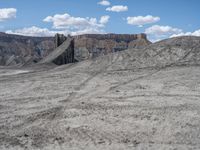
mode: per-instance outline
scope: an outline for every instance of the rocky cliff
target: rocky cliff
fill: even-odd
[[[76,60],[80,61],[85,59],[99,57],[97,56],[105,55],[109,53],[125,50],[129,48],[143,48],[150,44],[150,43],[147,39],[146,35],[144,34],[102,34],[104,35],[98,34],[88,34],[84,35],[76,36],[75,35],[74,40],[75,56]]]
[[[60,36],[58,35],[56,35],[56,45],[59,46],[46,57],[39,62],[39,64],[47,64],[52,63],[57,65],[61,65],[71,63],[75,63],[74,54],[74,40],[72,37],[68,37],[66,40],[62,40],[66,38],[63,36],[61,36],[63,38],[59,38]],[[61,43],[59,42],[62,41]]]
[[[23,36],[13,35],[2,33],[0,33],[0,65],[17,65],[28,63],[37,62],[42,58],[46,56],[55,48],[54,39],[55,38],[49,37],[29,37]]]
[[[62,43],[68,38],[62,35],[57,35],[55,38],[51,37],[30,37],[0,33],[0,65],[4,65],[8,66],[13,65],[18,65],[31,64],[36,63],[51,53],[54,49],[62,44]],[[93,58],[110,53],[124,50],[130,48],[143,48],[150,44],[145,34],[135,34],[131,35],[127,34],[87,34],[85,35],[74,36],[74,43],[73,47],[74,51],[74,57],[76,61],[80,61],[88,59]]]

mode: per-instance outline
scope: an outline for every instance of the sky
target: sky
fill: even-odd
[[[0,31],[12,34],[17,34],[31,36],[53,36],[57,33],[76,35],[90,33],[90,34],[97,33],[101,34],[106,33],[131,34],[146,33],[149,39],[154,42],[160,40],[171,37],[187,35],[200,36],[200,0],[0,0]]]

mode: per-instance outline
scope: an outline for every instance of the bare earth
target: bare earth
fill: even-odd
[[[75,69],[64,70],[65,66],[47,71],[24,73],[26,70],[17,70],[9,75],[10,70],[1,69],[0,78],[0,137],[1,149],[120,149],[183,149],[200,149],[200,67],[173,67],[160,70],[149,69],[137,71],[131,70],[117,70],[111,72],[107,71],[97,74],[93,74],[86,71],[76,73]]]
[[[131,66],[129,61],[134,61],[133,54],[127,60],[127,56],[131,53],[127,51],[122,53],[114,54],[94,60],[90,60],[75,64],[71,64],[58,67],[46,68],[42,66],[30,69],[16,69],[0,68],[0,150],[19,150],[24,149],[31,150],[103,150],[173,150],[200,150],[200,65],[171,65],[167,67],[147,67],[143,68]],[[135,64],[131,65],[140,66]]]

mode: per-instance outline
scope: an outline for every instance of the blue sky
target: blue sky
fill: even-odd
[[[141,33],[146,33],[151,40],[154,41],[170,37],[184,35],[191,35],[200,36],[200,0],[0,0],[0,31],[9,33],[36,36],[53,36],[56,32],[75,35],[77,34],[92,33],[126,33],[130,34]]]

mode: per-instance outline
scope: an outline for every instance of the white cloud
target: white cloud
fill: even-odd
[[[153,26],[146,29],[145,32],[147,34],[151,34],[160,36],[168,34],[168,35],[171,34],[175,34],[180,33],[183,31],[181,29],[170,27],[172,26],[165,26],[153,25]]]
[[[46,22],[52,22],[53,24],[53,28],[58,29],[84,29],[89,27],[96,28],[100,28],[104,26],[103,24],[99,23],[98,22],[96,18],[90,18],[88,17],[84,18],[80,17],[75,17],[68,15],[70,14],[64,13],[66,14],[57,14],[53,16],[49,16],[44,19],[43,21]]]
[[[66,13],[64,14],[57,14],[53,16],[49,16],[47,17],[42,21],[47,22],[53,23],[53,25],[52,27],[57,30],[62,30],[59,32],[63,32],[73,35],[81,34],[94,33],[104,33],[104,31],[103,29],[108,22],[110,17],[111,16],[102,16],[98,21],[96,18],[92,18],[86,17],[87,18],[79,17],[74,17]]]
[[[108,6],[110,5],[110,2],[106,0],[101,0],[103,1],[98,2],[99,5]]]
[[[114,5],[116,6],[109,7],[105,10],[107,11],[120,12],[128,11],[128,7],[127,6],[119,5]]]
[[[101,23],[99,24],[107,24],[110,18],[110,16],[106,15],[107,16],[102,16],[99,22]]]
[[[160,21],[160,17],[156,17],[149,15],[145,16],[141,16],[131,17],[127,17],[127,23],[131,25],[136,25],[140,27],[141,27],[146,24],[154,23]]]
[[[17,9],[13,8],[3,8],[1,9],[0,10],[0,22],[3,21],[7,21],[5,20],[16,18]]]
[[[174,34],[169,37],[173,37],[184,36],[200,36],[200,29],[197,30],[193,32],[184,32],[186,33],[182,32],[178,34]]]
[[[32,26],[32,27],[20,29],[18,29],[14,31],[10,30],[6,31],[6,33],[11,34],[15,34],[27,36],[53,36],[58,32],[60,31],[50,31],[49,29],[45,28],[41,28],[34,26]]]
[[[148,36],[149,39],[153,42],[168,38],[172,35],[174,34],[178,34],[182,33],[182,30],[178,28],[176,28],[169,26],[164,26],[154,25],[150,27],[145,30],[145,32]]]
[[[106,24],[107,23],[108,23],[110,16],[103,16],[98,20],[95,18],[91,18],[85,17],[87,18],[76,17],[70,16],[70,15],[66,13],[67,14],[57,14],[53,16],[49,16],[44,19],[43,21],[46,22],[52,22],[53,24],[52,28],[54,29],[52,30],[51,30],[47,28],[42,28],[34,26],[30,27],[22,28],[23,29],[9,30],[5,33],[22,35],[29,36],[53,36],[57,33],[68,35],[69,34],[73,35],[88,34],[98,34],[105,33],[105,31],[103,30]]]
[[[71,35],[89,34],[101,34],[105,33],[104,30],[96,28],[86,28],[82,30],[71,31],[69,30],[50,30],[46,28],[42,28],[34,26],[31,27],[19,29],[12,31],[14,30],[7,30],[6,33],[9,34],[14,34],[28,36],[33,36],[42,37],[53,36],[57,33],[58,33],[66,35],[70,34]]]

